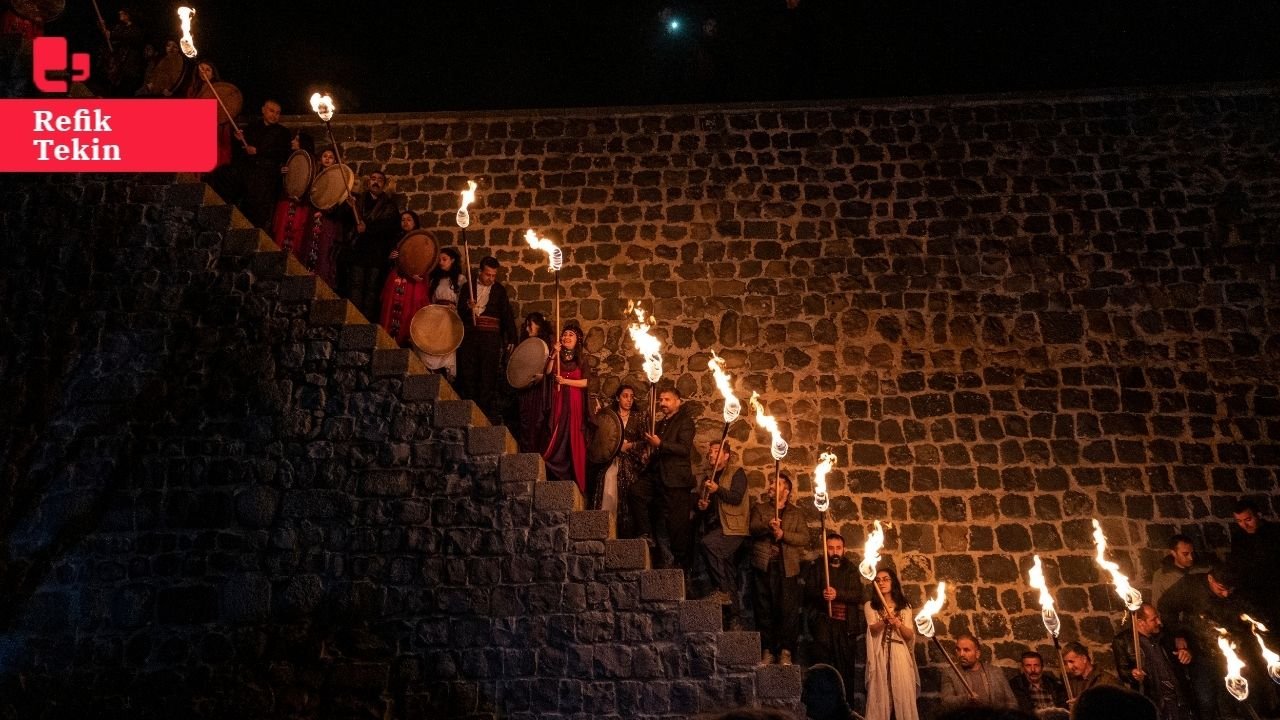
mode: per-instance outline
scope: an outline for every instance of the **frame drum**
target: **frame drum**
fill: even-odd
[[[513,350],[508,361],[506,373],[508,382],[513,388],[518,390],[528,388],[543,378],[549,353],[548,345],[539,337],[529,337],[524,340]]]
[[[586,452],[588,462],[601,465],[610,463],[621,449],[623,438],[623,427],[619,415],[613,410],[609,408],[604,408],[594,416],[596,427]]]
[[[317,209],[327,211],[337,206],[349,197],[355,181],[354,172],[344,164],[327,166],[316,174],[311,184],[309,195],[310,201]]]
[[[65,0],[12,0],[9,4],[17,14],[33,22],[50,22],[61,16],[65,9]]]
[[[446,356],[456,351],[463,339],[464,329],[461,319],[453,309],[444,305],[427,305],[418,310],[411,321],[410,334],[413,345],[422,352],[429,355]]]
[[[243,98],[239,89],[233,84],[226,82],[214,82],[211,87],[207,84],[202,88],[199,97],[203,99],[214,99],[216,89],[216,96],[221,99],[222,103],[226,108],[225,112],[219,105],[218,121],[219,125],[230,122],[239,115],[243,107]]]
[[[397,249],[399,253],[397,264],[401,273],[407,276],[417,278],[425,278],[437,264],[439,256],[439,246],[433,235],[425,230],[419,229],[408,232],[399,243]]]
[[[287,197],[295,201],[300,201],[304,198],[311,183],[313,171],[313,159],[307,151],[299,149],[293,152],[286,163],[283,181],[284,190]]]

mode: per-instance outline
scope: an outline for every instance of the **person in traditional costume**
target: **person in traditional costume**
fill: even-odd
[[[273,238],[282,249],[297,256],[304,266],[313,271],[315,268],[301,255],[314,208],[305,196],[296,200],[285,195],[276,204],[271,225]],[[314,143],[310,135],[299,131],[294,133],[290,143],[293,152],[303,150],[314,157]]]
[[[461,269],[461,254],[456,248],[448,247],[441,250],[437,264],[428,275],[426,285],[429,289],[427,304],[445,306],[455,310],[465,300],[467,280]],[[432,355],[420,352],[419,356],[428,369],[443,373],[450,382],[455,381],[457,374],[457,355],[456,350],[445,355]],[[469,323],[465,314],[460,314],[465,331],[470,331]]]
[[[327,210],[321,210],[313,206],[302,250],[298,254],[301,261],[332,288],[336,289],[338,272],[337,257],[339,249],[345,243],[353,225],[352,201],[349,197],[348,202],[342,202]],[[331,148],[326,148],[320,153],[319,162],[320,168],[317,173],[338,163],[336,152]]]
[[[636,403],[636,390],[632,385],[624,383],[615,392],[613,398],[613,409],[617,414],[622,424],[622,441],[619,451],[607,466],[603,466],[592,492],[591,507],[613,511],[618,525],[617,534],[621,537],[630,537],[631,519],[627,494],[630,487],[645,469],[650,452],[644,436],[649,423],[647,415]]]
[[[590,416],[588,409],[588,388],[591,372],[587,361],[584,332],[575,323],[565,327],[548,361],[547,371],[552,377],[553,393],[550,418],[551,436],[543,455],[548,473],[554,479],[575,481],[582,495],[586,495],[588,427]]]
[[[550,375],[545,375],[530,386],[516,391],[518,408],[518,430],[517,439],[520,452],[541,454],[546,449],[550,439],[549,422],[553,382]],[[553,329],[541,312],[532,312],[524,317],[521,328],[520,341],[535,337],[543,340],[547,347],[550,356],[550,350],[553,346]]]
[[[401,347],[411,346],[410,325],[417,311],[431,302],[429,281],[421,276],[406,274],[394,261],[400,256],[397,249],[390,254],[393,266],[384,285],[381,298],[381,316],[378,322]],[[400,226],[405,235],[420,228],[420,222],[416,213],[405,209],[400,215]],[[449,255],[451,264],[453,255]]]
[[[512,351],[516,340],[517,332],[507,289],[497,281],[501,263],[490,255],[481,260],[473,295],[465,299],[472,321],[471,331],[466,333],[459,351],[462,360],[459,370],[459,379],[464,397],[474,400],[487,417],[496,422],[500,422],[500,385],[502,381],[502,357]]]
[[[866,681],[867,693],[866,720],[918,720],[919,716],[916,703],[920,682],[913,648],[916,636],[912,610],[906,599],[895,571],[891,567],[881,566],[876,573],[870,599],[863,607],[867,627],[866,640]]]

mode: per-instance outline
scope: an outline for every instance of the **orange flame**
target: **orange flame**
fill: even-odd
[[[741,413],[741,402],[735,395],[732,388],[732,378],[724,369],[725,361],[712,350],[712,358],[709,364],[718,390],[724,399],[723,420],[726,424],[734,422]]]
[[[646,315],[639,303],[630,303],[627,312],[635,315],[636,321],[627,326],[630,336],[637,350],[644,358],[643,369],[649,382],[654,385],[661,379],[663,366],[661,341],[651,332],[655,319],[651,314],[646,319]]]
[[[875,520],[873,531],[869,534],[864,545],[863,559],[859,566],[859,571],[862,576],[869,581],[873,581],[876,574],[876,568],[880,560],[879,550],[883,547],[885,538],[883,529],[879,520]]]
[[[946,584],[943,580],[938,583],[935,597],[926,601],[920,612],[915,619],[917,629],[923,637],[932,638],[935,634],[933,616],[940,611],[945,602],[945,590]]]
[[[477,183],[468,179],[468,189],[461,192],[461,203],[455,217],[456,222],[459,227],[464,229],[468,227],[470,223],[470,217],[468,207],[475,199],[475,192],[477,188]]]
[[[1239,701],[1243,701],[1247,699],[1249,692],[1248,681],[1240,674],[1246,665],[1236,654],[1236,644],[1227,638],[1227,631],[1222,628],[1214,628],[1219,634],[1218,645],[1226,661],[1227,671],[1223,681],[1229,693]]]
[[[177,8],[177,13],[180,17],[181,29],[181,38],[179,42],[179,46],[183,53],[188,58],[195,58],[198,53],[193,41],[193,37],[191,32],[192,18],[195,14],[195,10],[186,6]]]
[[[833,453],[825,452],[820,455],[820,461],[814,471],[814,502],[816,509],[820,512],[826,512],[829,507],[829,498],[826,485],[826,477],[834,465],[837,458]]]
[[[330,122],[336,108],[330,95],[321,95],[318,91],[310,97],[310,104],[314,112],[316,112],[323,122]]]
[[[748,403],[755,410],[756,418],[756,424],[770,432],[771,436],[771,455],[776,460],[780,460],[785,457],[789,449],[788,443],[782,436],[776,420],[771,416],[765,413],[757,392],[753,391]]]
[[[549,267],[553,271],[559,271],[563,264],[563,256],[562,252],[556,245],[546,238],[539,237],[534,230],[530,229],[525,233],[525,238],[530,247],[541,250],[547,254]]]
[[[1269,632],[1265,625],[1246,614],[1242,614],[1240,619],[1250,623],[1253,633],[1260,647],[1261,654],[1267,663],[1268,676],[1275,682],[1280,683],[1280,655],[1268,647],[1263,640],[1262,633]]]
[[[1054,606],[1054,600],[1047,587],[1043,571],[1040,557],[1036,554],[1033,558],[1033,564],[1029,571],[1029,582],[1031,587],[1039,591],[1039,602],[1041,606],[1042,623],[1053,638],[1058,638],[1061,628],[1061,622]]]
[[[1129,610],[1135,612],[1141,607],[1143,600],[1140,592],[1131,587],[1126,576],[1120,572],[1119,565],[1106,559],[1105,554],[1107,544],[1105,536],[1098,521],[1095,518],[1092,522],[1094,530],[1093,535],[1097,552],[1095,560],[1099,566],[1110,574],[1117,594]]]

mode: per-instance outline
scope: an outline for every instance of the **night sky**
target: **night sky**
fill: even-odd
[[[196,46],[246,95],[246,110],[255,109],[266,95],[280,99],[286,113],[309,112],[305,101],[313,89],[330,89],[342,112],[385,112],[887,97],[966,93],[1017,92],[1280,78],[1280,0],[1211,1],[1079,0],[803,0],[791,11],[784,0],[595,0],[335,2],[196,1]],[[156,38],[177,30],[176,3],[140,0],[130,3],[137,21]],[[48,30],[91,45],[95,40],[91,4],[69,1],[66,15]],[[111,25],[117,4],[100,1]],[[702,29],[708,17],[716,20],[712,35]]]

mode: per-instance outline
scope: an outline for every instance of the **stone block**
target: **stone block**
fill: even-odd
[[[436,400],[439,396],[442,377],[433,373],[414,373],[412,369],[413,364],[411,361],[409,374],[405,376],[400,395],[401,399],[406,402],[420,402]]]
[[[344,325],[338,332],[337,345],[339,350],[353,350],[365,352],[371,351],[375,348],[379,327],[374,324],[357,324]]]
[[[715,600],[691,600],[681,603],[679,610],[679,621],[681,631],[687,633],[711,633],[723,630],[723,613],[722,606]]]
[[[206,204],[206,190],[208,186],[201,182],[189,182],[171,185],[165,194],[164,205],[174,207],[195,207]]]
[[[730,631],[720,633],[717,638],[717,654],[718,662],[721,668],[748,668],[755,667],[760,661],[762,648],[761,647],[760,633],[755,631]]]
[[[678,601],[685,599],[684,574],[681,569],[658,569],[645,571],[640,574],[641,601]]]
[[[545,480],[545,466],[540,455],[536,453],[517,453],[502,456],[499,460],[499,471],[502,483],[513,483],[540,482]]]
[[[784,666],[778,665],[769,665],[756,668],[756,682],[758,698],[762,700],[773,699],[793,699],[799,696],[801,692],[801,668],[797,665]]]
[[[574,540],[606,540],[614,538],[614,514],[604,510],[583,510],[572,513],[569,520],[569,528],[570,538]]]
[[[583,499],[575,483],[570,481],[548,481],[536,484],[534,494],[534,509],[540,511],[574,511],[583,509]]]
[[[250,255],[259,251],[261,231],[256,228],[240,228],[226,231],[222,250],[225,255],[232,256],[241,256]]]
[[[271,606],[271,584],[265,577],[258,575],[246,575],[237,577],[233,576],[222,586],[220,594],[219,611],[220,623],[226,625],[260,622],[266,619]]]
[[[467,429],[467,452],[471,455],[498,455],[517,452],[517,443],[505,426],[477,426],[473,425]]]
[[[280,301],[287,304],[294,303],[302,303],[312,300],[316,295],[316,289],[319,279],[312,275],[290,275],[281,279],[279,293]]]
[[[647,570],[650,566],[650,557],[647,543],[642,539],[617,539],[606,541],[605,546],[605,569],[610,570]]]
[[[403,375],[408,372],[411,351],[407,349],[378,349],[373,352],[373,372],[375,376],[381,377]]]
[[[435,412],[434,423],[436,428],[465,428],[487,424],[483,414],[472,400],[440,400],[435,405]]]

